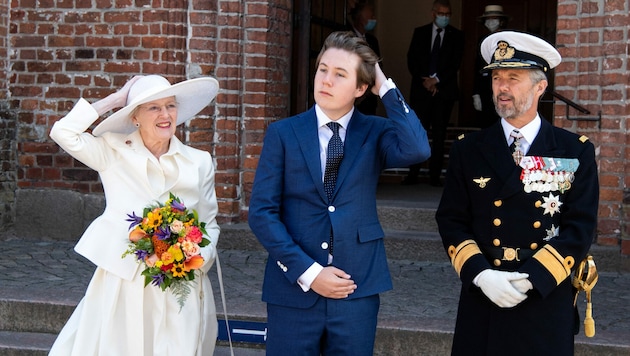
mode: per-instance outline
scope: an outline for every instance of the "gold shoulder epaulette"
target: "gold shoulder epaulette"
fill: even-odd
[[[462,140],[465,136],[465,134],[462,134],[458,136],[458,140]]]
[[[579,140],[583,143],[584,143],[590,139],[587,136],[583,135],[579,137]]]

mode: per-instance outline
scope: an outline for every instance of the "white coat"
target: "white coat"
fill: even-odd
[[[217,330],[215,306],[209,280],[205,274],[213,264],[220,230],[216,220],[218,208],[214,186],[214,164],[209,153],[185,145],[173,135],[168,152],[158,159],[145,147],[138,131],[129,134],[107,133],[97,138],[86,131],[99,115],[86,100],[80,99],[72,110],[52,127],[50,135],[67,153],[99,173],[105,194],[106,206],[104,212],[90,224],[75,247],[77,252],[95,264],[97,268],[84,297],[60,334],[50,355],[209,355],[213,353]],[[139,217],[146,206],[159,202],[163,203],[169,198],[169,191],[179,197],[188,208],[197,210],[200,221],[205,221],[210,245],[201,249],[206,264],[197,273],[192,292],[180,312],[175,296],[152,285],[144,286],[144,276],[139,275],[143,269],[133,256],[121,257],[129,245],[127,214],[135,212]]]

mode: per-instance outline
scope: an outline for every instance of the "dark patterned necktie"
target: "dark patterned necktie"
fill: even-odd
[[[329,202],[331,201],[337,178],[338,170],[340,164],[343,157],[343,144],[339,134],[339,124],[335,122],[330,122],[326,125],[332,130],[333,134],[328,144],[324,178],[324,186]]]
[[[523,136],[519,131],[514,129],[510,134],[510,136],[514,139],[510,147],[515,164],[519,166],[520,162],[524,155],[524,153],[521,146],[521,138],[523,138]]]
[[[429,75],[434,75],[437,71],[437,65],[439,58],[439,52],[441,45],[441,38],[440,34],[442,30],[441,28],[436,29],[437,33],[437,34],[434,39],[430,58],[429,73]]]

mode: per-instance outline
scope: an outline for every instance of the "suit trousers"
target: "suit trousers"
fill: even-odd
[[[266,356],[284,356],[288,355],[303,356],[336,355],[372,356],[373,352],[380,298],[378,294],[368,297],[353,299],[332,299],[320,297],[312,307],[305,309],[292,308],[268,303],[267,308],[268,332],[266,344]]]

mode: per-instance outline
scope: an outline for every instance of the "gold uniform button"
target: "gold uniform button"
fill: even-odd
[[[542,204],[543,203],[539,200],[534,203],[536,204],[534,204],[536,208],[540,208]]]
[[[537,221],[533,223],[533,227],[537,229],[541,227],[541,222],[539,221]]]
[[[501,265],[501,261],[498,259],[496,259],[493,261],[495,266],[497,266],[497,267]]]
[[[501,220],[499,218],[495,218],[493,221],[493,224],[498,227],[499,226],[501,225]]]
[[[500,246],[500,240],[496,238],[494,238],[492,244],[493,242],[493,245],[497,247]]]
[[[538,248],[538,244],[536,243],[532,243],[530,246],[530,247],[532,250],[536,250]]]
[[[494,201],[494,205],[497,207],[500,207],[502,205],[502,201],[501,200],[498,200]]]

